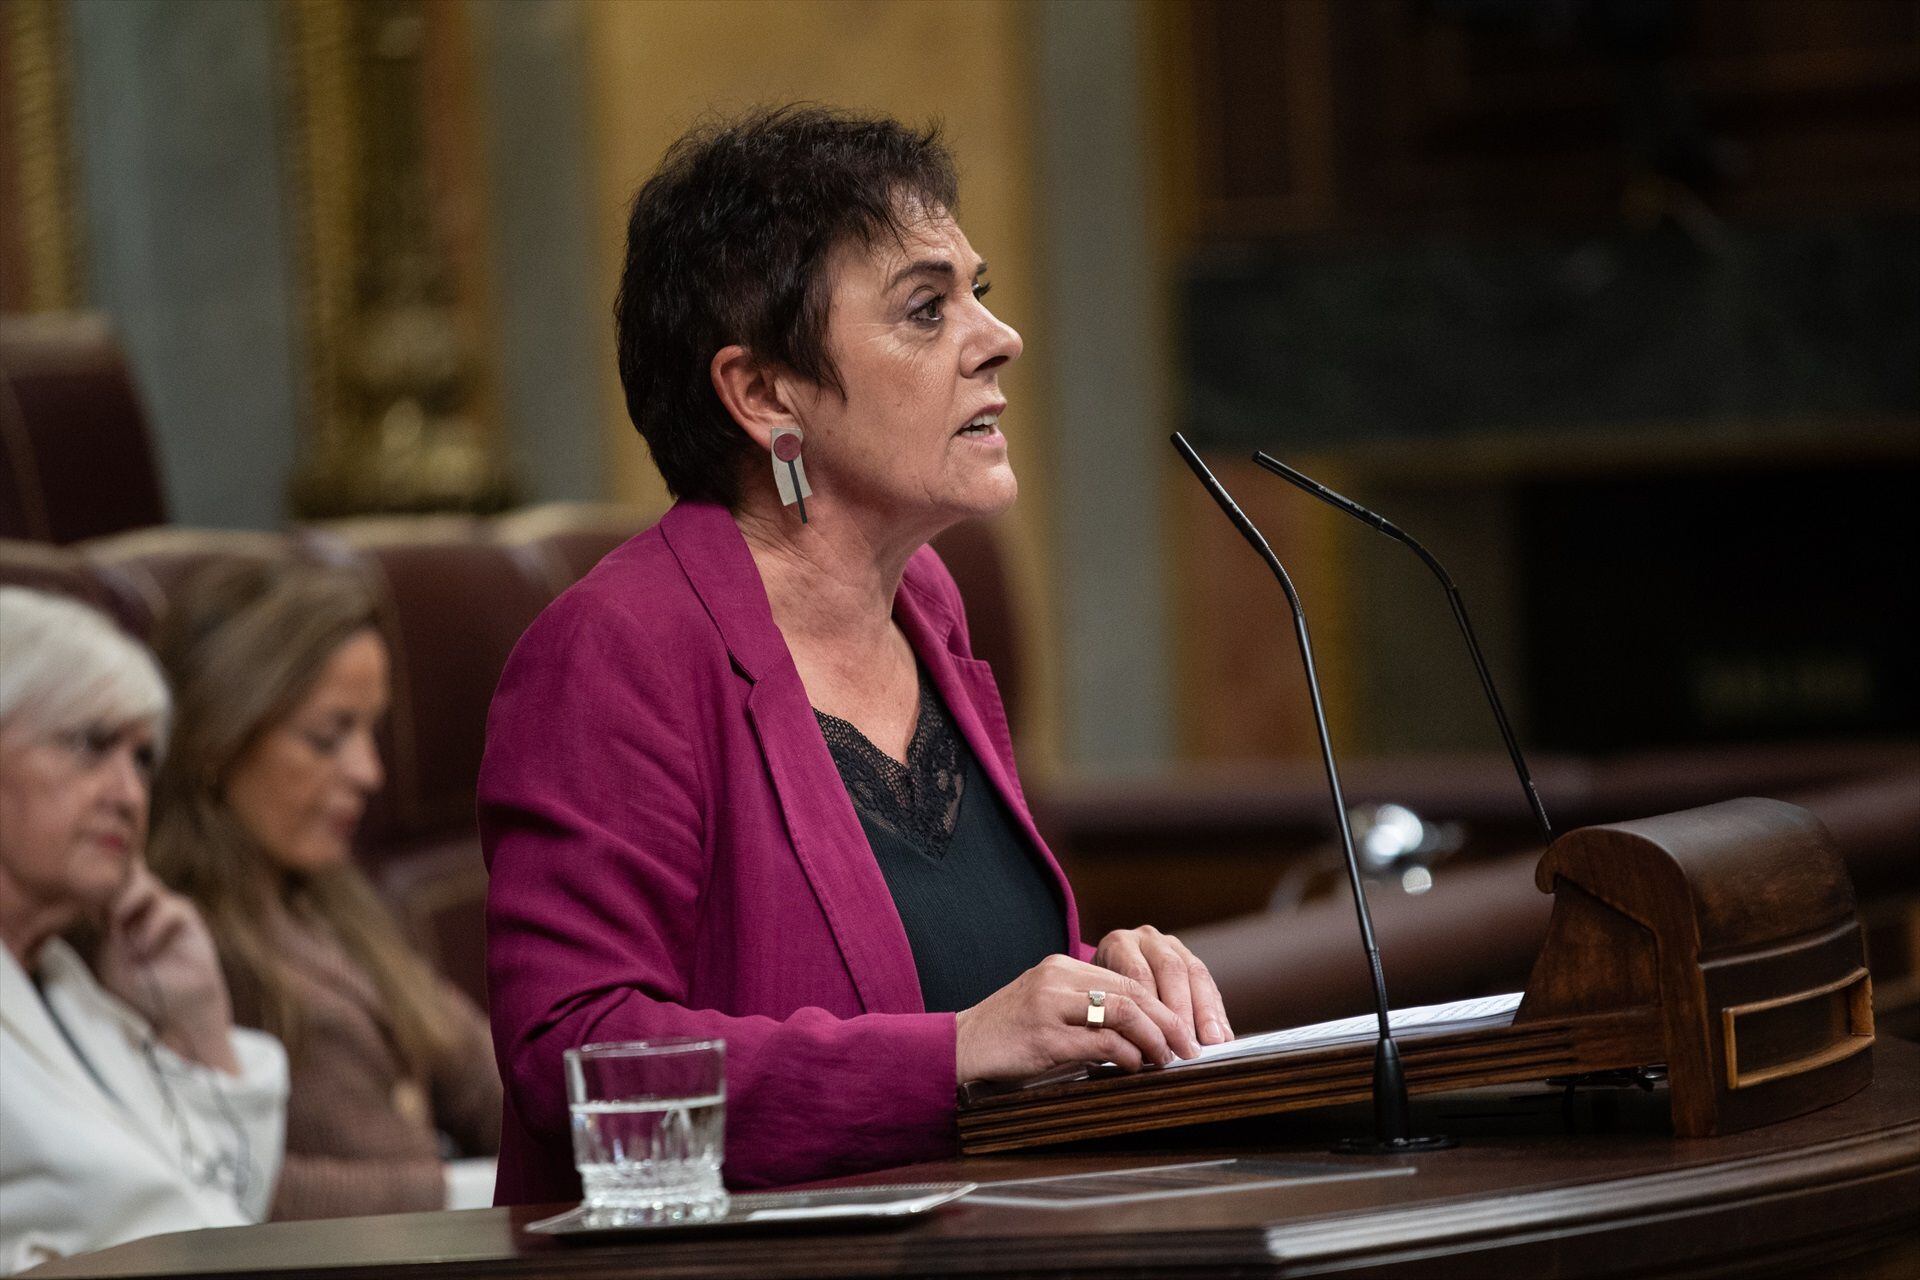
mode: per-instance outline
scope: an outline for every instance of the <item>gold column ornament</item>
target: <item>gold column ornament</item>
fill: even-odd
[[[313,414],[303,463],[293,482],[292,508],[305,518],[389,512],[498,510],[513,498],[488,406],[490,385],[480,333],[485,301],[459,286],[479,274],[455,264],[434,203],[448,194],[436,188],[427,124],[429,58],[464,57],[466,50],[429,46],[459,32],[447,22],[451,8],[424,0],[287,0],[294,93],[292,178],[302,251]],[[472,156],[440,157],[441,170],[477,163]],[[433,102],[434,109],[472,110],[471,94],[461,102]]]
[[[0,150],[11,162],[14,209],[8,211],[7,265],[18,269],[4,290],[4,307],[31,312],[70,310],[82,305],[79,232],[70,127],[70,52],[64,0],[6,0],[0,7],[0,62],[6,68],[4,115],[12,135]]]

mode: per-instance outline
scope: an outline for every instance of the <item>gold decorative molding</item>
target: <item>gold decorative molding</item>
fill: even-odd
[[[81,233],[77,215],[69,117],[71,69],[65,0],[7,0],[3,6],[7,107],[13,136],[7,140],[16,197],[10,233],[18,237],[18,262],[22,278],[6,290],[8,304],[31,313],[79,308],[83,299],[80,264]]]
[[[293,509],[302,516],[500,509],[512,500],[497,432],[490,420],[486,357],[478,338],[485,300],[471,282],[485,271],[458,261],[437,217],[434,167],[477,163],[476,158],[434,156],[427,118],[429,109],[473,110],[472,101],[428,103],[429,60],[465,55],[429,42],[459,38],[454,9],[425,0],[286,0],[292,106],[292,183],[304,291],[312,409],[305,458],[293,485]]]
[[[290,104],[287,154],[304,315],[310,410],[306,444],[314,456],[331,457],[344,447],[337,341],[351,321],[357,168],[354,162],[355,104],[351,73],[351,11],[338,0],[287,0],[284,11]]]

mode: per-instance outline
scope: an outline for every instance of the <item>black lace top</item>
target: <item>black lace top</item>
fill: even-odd
[[[816,710],[816,716],[902,920],[916,962],[925,1006],[930,1011],[955,1011],[972,1006],[1048,955],[1066,950],[1064,908],[1052,880],[951,721],[944,704],[923,670],[920,676],[920,712],[904,766],[876,747],[853,724]]]

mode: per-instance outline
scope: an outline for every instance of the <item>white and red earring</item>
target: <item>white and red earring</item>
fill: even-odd
[[[771,449],[774,475],[783,506],[797,506],[802,523],[807,523],[805,500],[811,494],[802,459],[803,432],[797,427],[777,426],[772,429]]]

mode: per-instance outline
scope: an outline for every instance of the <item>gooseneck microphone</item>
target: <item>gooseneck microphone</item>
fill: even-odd
[[[1555,836],[1473,630],[1462,598],[1451,577],[1436,558],[1410,535],[1370,509],[1323,485],[1263,451],[1254,454],[1253,461],[1305,492],[1364,523],[1407,547],[1422,561],[1444,588],[1454,619],[1463,638],[1543,841],[1550,844]]]
[[[1349,1154],[1394,1154],[1441,1149],[1455,1144],[1446,1136],[1410,1136],[1408,1091],[1397,1046],[1393,1038],[1385,981],[1360,872],[1315,668],[1305,613],[1289,575],[1263,535],[1230,496],[1180,432],[1173,433],[1171,443],[1236,528],[1272,570],[1287,599],[1304,668],[1323,762],[1349,877],[1360,932],[1371,976],[1378,1027],[1373,1086],[1375,1131],[1374,1139],[1346,1139],[1337,1144],[1334,1151]]]

